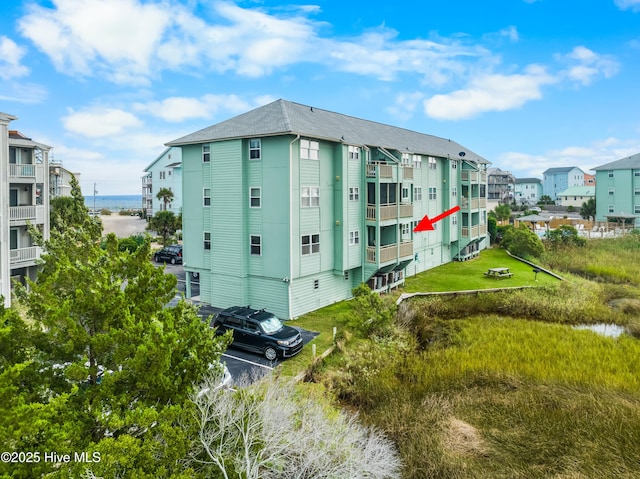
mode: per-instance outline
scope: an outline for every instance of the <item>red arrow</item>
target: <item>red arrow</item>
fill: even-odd
[[[448,210],[441,214],[431,219],[426,215],[418,224],[414,229],[413,232],[429,231],[434,230],[433,224],[450,215],[460,210],[460,206],[456,206]]]

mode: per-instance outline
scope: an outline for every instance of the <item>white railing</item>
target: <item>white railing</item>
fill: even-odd
[[[36,220],[36,208],[35,204],[30,206],[14,206],[9,208],[9,214],[10,220],[14,221],[27,220]]]
[[[412,217],[413,215],[413,204],[400,204],[398,209],[398,205],[380,205],[380,221],[397,219],[398,213],[401,218]],[[367,205],[366,218],[369,220],[376,220],[376,205]]]
[[[12,177],[31,177],[36,178],[36,166],[38,165],[32,164],[10,164],[9,175]]]
[[[413,241],[407,241],[399,244],[395,243],[379,247],[379,263],[383,263],[396,260],[413,255]],[[369,262],[376,263],[378,257],[376,253],[376,246],[369,246],[367,249],[367,261]],[[399,258],[398,255],[398,245],[399,247]]]
[[[36,246],[32,246],[32,247],[13,249],[10,250],[10,263],[13,264],[24,262],[32,261],[36,260],[39,256],[39,252],[40,248]]]

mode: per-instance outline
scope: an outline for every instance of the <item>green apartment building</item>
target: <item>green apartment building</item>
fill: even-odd
[[[640,227],[640,153],[622,159],[593,168],[596,173],[595,197],[596,201],[596,221],[619,221],[623,220],[633,223],[635,228]]]
[[[453,141],[295,103],[279,100],[166,144],[182,148],[183,188],[183,238],[185,271],[200,274],[200,301],[219,307],[242,305],[268,309],[283,318],[291,318],[350,297],[352,289],[363,282],[379,292],[401,285],[406,277],[454,260],[466,260],[487,246],[486,205],[486,159]],[[457,206],[461,209],[435,223],[434,231],[414,233],[413,229],[424,216],[434,217]],[[187,280],[187,297],[192,293]]]

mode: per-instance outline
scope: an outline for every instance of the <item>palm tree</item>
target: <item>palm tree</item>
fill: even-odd
[[[174,197],[174,195],[171,189],[163,187],[158,192],[156,196],[158,200],[162,200],[164,205],[163,210],[166,211],[167,209],[167,204],[171,202],[171,201]]]

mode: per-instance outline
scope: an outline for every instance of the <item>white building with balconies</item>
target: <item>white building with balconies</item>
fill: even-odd
[[[15,130],[9,130],[9,124],[17,118],[0,112],[0,272],[0,293],[3,297],[5,306],[9,306],[11,299],[11,286],[13,281],[24,281],[25,276],[35,280],[37,264],[42,249],[34,244],[28,230],[28,225],[32,225],[42,232],[45,239],[49,239],[49,172],[48,157],[51,147],[36,142]]]

